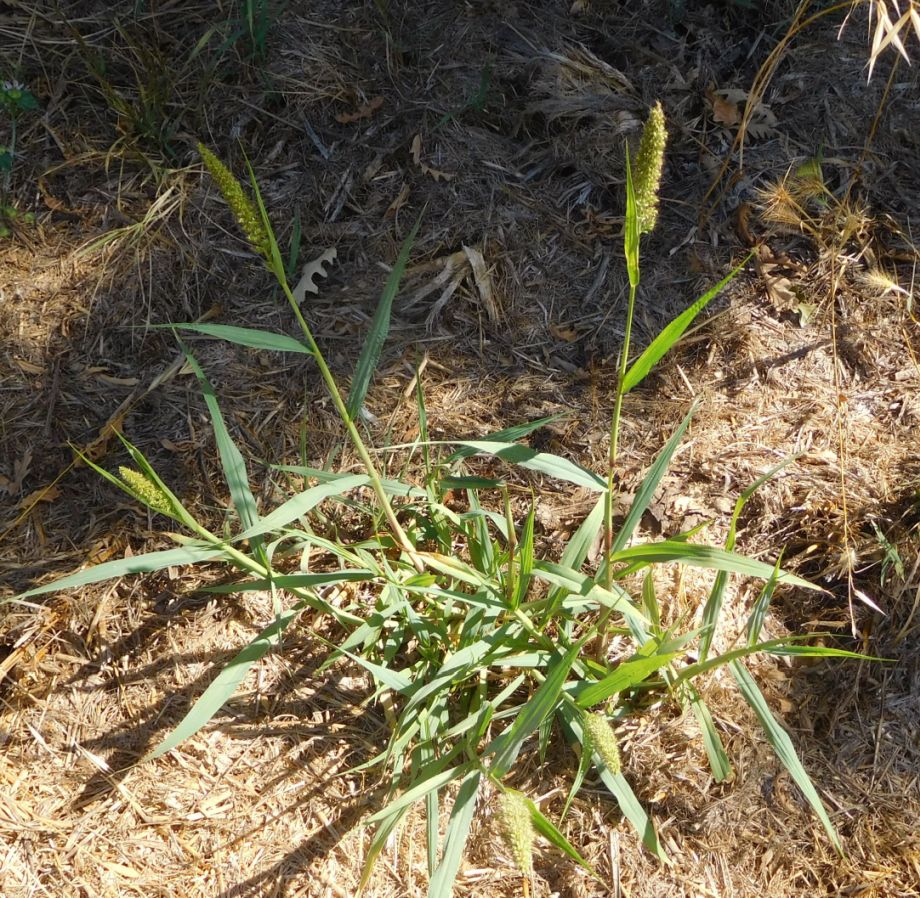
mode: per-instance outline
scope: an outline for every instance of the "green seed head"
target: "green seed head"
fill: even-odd
[[[529,808],[523,794],[509,789],[500,796],[498,810],[498,817],[502,834],[516,864],[523,873],[528,875],[533,872],[532,849],[535,836]]]
[[[244,191],[241,184],[228,168],[205,146],[199,142],[198,147],[202,160],[253,248],[266,258],[270,256],[270,242],[261,215],[252,201]]]
[[[612,727],[605,714],[586,714],[583,720],[584,732],[588,735],[591,745],[611,774],[616,775],[621,771],[621,762],[618,744]]]
[[[168,498],[154,483],[141,473],[125,466],[121,466],[118,472],[122,480],[133,494],[153,510],[168,516],[172,516],[172,509]]]
[[[651,232],[656,225],[658,214],[658,196],[662,174],[665,148],[667,137],[664,114],[660,102],[656,102],[650,112],[642,133],[639,149],[634,164],[632,173],[636,199],[640,234]]]

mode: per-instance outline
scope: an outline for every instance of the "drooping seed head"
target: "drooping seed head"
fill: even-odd
[[[632,175],[636,199],[640,235],[653,230],[657,222],[658,213],[659,191],[662,174],[667,134],[664,113],[659,101],[652,108],[642,132],[639,149],[633,167]]]
[[[509,789],[500,796],[498,808],[498,818],[502,834],[516,864],[523,873],[528,875],[533,872],[532,849],[535,836],[529,808],[523,794]]]
[[[153,510],[168,516],[172,516],[172,508],[166,495],[160,490],[158,486],[141,473],[125,466],[121,466],[118,471],[122,480],[133,494]]]
[[[608,718],[603,714],[586,714],[583,719],[584,732],[588,735],[592,747],[612,775],[617,775],[621,770],[621,761],[619,749],[616,737]]]
[[[201,158],[252,247],[267,259],[270,255],[270,241],[260,213],[235,176],[207,147],[199,142],[198,147]]]

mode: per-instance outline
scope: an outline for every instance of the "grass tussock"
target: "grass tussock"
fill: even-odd
[[[530,3],[401,17],[392,6],[289,8],[247,1],[223,7],[16,10],[4,26],[20,50],[0,57],[24,106],[0,110],[4,189],[0,329],[0,565],[5,599],[0,655],[4,779],[12,797],[0,824],[12,892],[256,895],[279,890],[383,896],[427,888],[431,894],[836,894],[871,881],[878,895],[911,894],[916,872],[911,806],[916,567],[915,344],[912,131],[903,128],[910,73],[865,84],[864,39],[801,4],[793,42],[785,5],[760,10],[667,8],[667,24],[585,3],[579,11]],[[904,55],[912,19],[883,4],[903,43],[876,41]],[[724,162],[731,174],[715,207],[704,195]],[[854,78],[848,106],[827,84]],[[505,805],[514,803],[519,837],[510,839]],[[745,135],[745,92],[759,124]],[[754,74],[772,58],[774,81]]]

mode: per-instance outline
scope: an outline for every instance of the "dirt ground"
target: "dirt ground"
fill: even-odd
[[[788,727],[847,847],[838,858],[738,696],[717,673],[701,684],[737,771],[732,783],[712,783],[694,719],[671,706],[632,721],[624,730],[624,771],[656,822],[673,864],[663,867],[647,854],[599,783],[588,780],[564,827],[607,880],[602,887],[545,845],[529,888],[533,896],[920,896],[920,327],[913,304],[920,183],[920,89],[916,68],[885,54],[867,84],[866,8],[859,7],[840,36],[846,8],[816,16],[785,46],[796,4],[532,0],[453,3],[298,1],[273,6],[264,40],[250,41],[237,3],[0,3],[0,77],[24,83],[40,105],[19,115],[4,202],[19,211],[0,247],[0,599],[95,562],[167,545],[144,513],[73,459],[78,446],[112,468],[123,461],[111,429],[122,428],[187,504],[217,522],[228,504],[203,401],[170,333],[151,325],[203,318],[294,333],[294,322],[202,169],[194,145],[201,139],[241,174],[249,157],[284,248],[299,240],[298,265],[337,251],[303,308],[337,375],[347,381],[388,270],[417,216],[423,219],[369,403],[375,444],[400,443],[418,434],[410,383],[419,364],[434,438],[473,436],[564,411],[529,442],[603,471],[627,289],[621,251],[624,141],[635,140],[650,103],[662,100],[670,129],[660,226],[645,242],[637,324],[639,345],[755,249],[744,271],[624,408],[623,480],[634,485],[695,398],[703,405],[643,526],[650,538],[704,524],[704,539],[723,540],[737,494],[787,455],[799,456],[759,492],[743,516],[738,548],[815,579],[827,594],[780,593],[767,625],[772,634],[809,630],[890,661],[794,665],[765,660],[754,668],[765,693]],[[383,746],[387,725],[359,668],[314,675],[327,653],[307,622],[257,668],[207,729],[158,762],[131,767],[177,721],[224,661],[272,616],[267,599],[196,594],[220,572],[198,569],[138,577],[0,609],[0,896],[351,897],[369,838],[361,820],[379,806],[378,782],[351,771]],[[355,466],[310,363],[203,339],[192,341],[269,508],[286,487],[264,467],[277,462]],[[521,895],[523,885],[496,839],[486,799],[455,892],[469,898]],[[365,894],[374,898],[425,894],[426,864],[420,814],[389,845]],[[590,508],[590,496],[540,481],[539,540],[552,553]],[[514,783],[558,814],[577,762],[561,750],[545,764],[527,757]],[[668,569],[660,580],[672,617],[698,610],[710,581]],[[741,620],[750,591],[739,583],[730,608]],[[828,6],[803,2],[800,24]],[[0,118],[0,142],[13,140],[9,119]],[[801,192],[819,176],[828,191]]]

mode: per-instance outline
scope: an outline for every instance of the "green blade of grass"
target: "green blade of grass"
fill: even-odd
[[[158,326],[190,331],[217,338],[239,345],[254,349],[305,354],[312,355],[312,351],[303,343],[295,338],[280,333],[236,326],[215,324],[178,323]]]
[[[606,482],[593,472],[567,459],[548,453],[542,453],[521,444],[495,441],[477,440],[458,440],[457,443],[472,450],[472,454],[486,454],[493,455],[509,463],[542,473],[557,479],[590,489],[595,492],[604,492],[607,488]]]
[[[198,381],[208,407],[222,466],[233,504],[244,528],[253,528],[259,520],[255,500],[251,491],[245,464],[241,453],[231,438],[212,387],[202,368],[186,346],[180,341],[188,362]]]
[[[594,869],[580,854],[550,820],[542,814],[533,801],[525,795],[524,800],[530,812],[531,820],[535,830],[543,836],[553,845],[581,866],[597,879],[602,881]]]
[[[162,756],[196,733],[212,719],[232,696],[253,665],[267,653],[287,626],[309,605],[302,601],[291,609],[282,613],[249,644],[228,663],[194,704],[181,721],[143,760],[152,760]]]
[[[408,810],[408,805],[389,815],[378,825],[364,860],[361,877],[356,890],[356,895],[360,895],[370,879],[375,863],[385,847],[392,833]]]
[[[142,555],[106,562],[88,568],[45,585],[33,588],[15,597],[7,599],[0,599],[0,604],[17,601],[44,594],[87,585],[132,574],[156,572],[173,566],[191,565],[220,558],[224,553],[221,548],[208,545],[191,544],[178,548],[153,552]]]
[[[342,582],[364,582],[380,575],[368,569],[349,570],[274,576],[270,579],[266,578],[201,587],[196,592],[215,594],[230,594],[268,590],[273,585],[279,589],[300,588],[314,588],[318,586]]]
[[[534,527],[536,506],[533,501],[526,519],[518,549],[518,561],[516,574],[515,589],[511,602],[512,609],[518,608],[527,595],[530,587],[534,560]]]
[[[476,806],[477,799],[482,773],[478,770],[472,770],[466,776],[461,784],[452,809],[445,836],[444,847],[441,859],[430,881],[428,894],[430,898],[450,898],[469,833]]]
[[[466,775],[472,768],[470,763],[465,763],[443,770],[436,770],[439,762],[433,762],[434,771],[426,776],[426,770],[421,771],[421,776],[412,786],[391,802],[382,810],[371,815],[365,822],[369,824],[379,822],[386,819],[392,814],[408,807],[417,801],[423,798],[433,789],[440,789],[447,785],[454,780]]]
[[[666,326],[632,365],[627,372],[622,385],[624,394],[639,384],[650,372],[658,362],[679,340],[696,317],[709,302],[740,272],[750,259],[750,254],[742,263]]]
[[[560,565],[564,568],[577,572],[584,562],[597,539],[604,521],[605,498],[603,495],[597,502],[592,510],[580,525],[567,544],[560,559]],[[543,623],[544,627],[554,618],[569,592],[564,587],[556,585],[548,593],[547,611]]]
[[[773,577],[765,583],[757,599],[754,604],[745,627],[748,645],[754,645],[759,638],[776,585],[781,561],[781,556],[777,560]]]
[[[836,830],[815,787],[800,761],[788,734],[774,717],[762,693],[745,666],[739,661],[734,661],[729,666],[743,696],[755,713],[767,738],[780,761],[786,768],[806,798],[821,822],[834,847],[839,854],[843,855],[843,848]]]
[[[718,572],[715,581],[702,613],[702,633],[700,643],[700,660],[706,660],[717,627],[728,576],[727,572]],[[733,551],[735,547],[738,520],[747,502],[759,488],[790,462],[794,461],[797,456],[793,456],[782,461],[753,482],[750,486],[743,491],[737,500],[730,520],[728,533],[724,547],[728,551]]]
[[[731,776],[732,770],[731,763],[718,732],[708,706],[691,683],[687,683],[683,685],[687,698],[700,726],[706,752],[714,779],[718,782],[723,782]]]
[[[495,754],[491,769],[493,776],[500,779],[506,775],[513,765],[524,741],[540,724],[547,715],[552,713],[558,703],[563,686],[571,668],[578,655],[585,639],[573,646],[552,665],[544,681],[511,725],[485,749],[484,755]]]
[[[580,752],[578,768],[572,782],[564,805],[560,817],[560,823],[566,817],[573,801],[580,790],[586,776],[592,765],[592,753],[583,750]]]
[[[292,497],[270,513],[259,520],[256,525],[248,528],[233,539],[234,543],[278,530],[295,520],[299,519],[326,499],[338,496],[370,483],[370,478],[365,475],[352,475],[316,485]]]
[[[362,407],[379,360],[389,329],[393,301],[396,295],[421,223],[421,214],[409,234],[403,242],[396,262],[388,277],[381,295],[371,326],[356,367],[350,392],[346,403],[349,416],[353,420],[357,417]]]
[[[814,634],[802,634],[789,636],[740,647],[711,658],[688,665],[681,669],[674,682],[675,684],[688,681],[708,671],[745,657],[762,652],[779,655],[792,655],[810,657],[831,657],[878,661],[883,659],[841,649],[817,645],[797,645],[799,641],[813,638]]]
[[[482,441],[492,442],[513,443],[527,436],[540,428],[557,420],[562,416],[557,414],[494,432],[481,437]],[[477,450],[466,447],[461,447],[449,456],[446,461],[451,464],[457,461],[477,454]]]
[[[332,472],[306,466],[294,465],[274,464],[270,466],[272,470],[288,472],[315,479],[323,483],[331,482],[353,476],[345,472]],[[390,495],[399,497],[423,499],[428,498],[425,490],[412,484],[392,479],[382,479],[381,482],[385,491]]]
[[[594,582],[593,578],[558,563],[539,561],[534,564],[533,571],[534,576],[551,584],[568,595],[575,594],[621,613],[631,624],[643,629],[648,626],[649,622],[641,611],[633,603],[629,594],[615,584],[608,590]]]
[[[682,439],[691,419],[698,408],[698,404],[694,403],[653,464],[636,493],[628,513],[612,544],[611,552],[616,553],[625,547],[652,501],[659,484],[670,464],[672,458]],[[598,578],[602,575],[599,571]]]
[[[640,239],[639,220],[635,187],[628,142],[625,149],[626,199],[626,210],[624,226],[624,254],[630,286],[634,291],[640,282]]]
[[[773,576],[774,566],[718,548],[675,540],[666,540],[631,547],[619,551],[611,558],[615,562],[636,562],[652,564],[671,562],[678,562],[694,567],[717,570],[768,580]],[[784,585],[792,585],[812,590],[823,591],[820,587],[785,571],[780,571],[777,582]]]
[[[646,656],[638,656],[620,663],[610,674],[598,682],[589,684],[574,691],[574,696],[579,707],[586,709],[605,701],[609,698],[644,681],[651,674],[682,654],[678,652]]]

